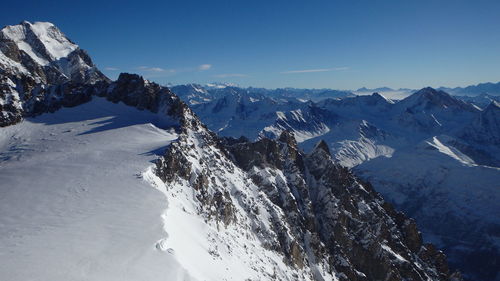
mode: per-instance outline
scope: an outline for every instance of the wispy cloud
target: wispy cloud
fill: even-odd
[[[249,76],[245,74],[235,73],[229,73],[225,74],[219,74],[213,75],[214,77],[221,78],[239,77],[247,77]]]
[[[103,69],[110,71],[117,71],[120,69],[113,67],[106,67]]]
[[[198,70],[203,71],[205,71],[211,69],[212,65],[210,64],[202,64],[198,66]]]
[[[302,73],[306,73],[323,72],[338,71],[347,70],[350,68],[346,67],[336,67],[334,68],[329,68],[313,69],[295,70],[293,70],[281,72],[283,74],[287,74]]]
[[[173,70],[168,70],[158,67],[151,67],[145,66],[141,66],[137,68],[139,69],[139,70],[151,72],[166,72],[164,71],[172,72],[176,72]]]
[[[170,76],[170,75],[189,72],[202,71],[206,71],[212,68],[212,64],[202,64],[195,67],[189,67],[181,68],[169,69],[156,66],[140,66],[136,67],[136,70],[150,77],[153,75],[156,77]]]

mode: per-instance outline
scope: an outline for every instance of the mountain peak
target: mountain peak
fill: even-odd
[[[330,150],[327,143],[324,140],[320,140],[316,145],[313,150],[313,151],[317,151],[321,150],[325,152],[329,155],[330,155]]]
[[[27,53],[33,60],[42,65],[48,65],[50,62],[55,61],[67,56],[72,52],[78,48],[78,46],[72,42],[53,24],[49,22],[36,22],[32,23],[28,21],[22,21],[19,25],[7,26],[2,29],[0,35],[1,38],[11,40],[16,43],[19,49]]]
[[[87,53],[69,39],[53,24],[49,22],[34,22],[24,21],[19,24],[6,26],[0,30],[0,66],[11,74],[31,76],[37,83],[52,84],[57,84],[66,81],[72,81],[80,83],[93,83],[104,80],[109,81],[95,66]]]
[[[422,95],[426,96],[433,95],[437,95],[445,93],[444,91],[433,89],[435,88],[429,87],[425,87],[414,93],[417,95]]]
[[[437,90],[431,87],[425,87],[416,92],[408,97],[402,100],[399,104],[406,109],[427,110],[434,108],[439,108],[443,109],[450,108],[456,108],[468,111],[477,111],[473,106],[455,98],[449,94],[441,90]]]
[[[443,102],[458,101],[449,94],[444,91],[435,89],[431,87],[426,87],[419,90],[412,95],[410,96],[415,96],[424,99],[431,100],[434,102]]]
[[[492,100],[490,104],[485,108],[485,111],[493,111],[493,110],[495,111],[500,110],[500,103],[494,100]]]
[[[376,101],[377,102],[389,103],[393,103],[393,102],[377,92],[374,92],[371,96],[372,100]]]

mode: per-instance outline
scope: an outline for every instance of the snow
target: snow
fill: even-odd
[[[325,280],[336,280],[335,276],[325,270],[324,264],[313,264],[311,269],[298,270],[285,264],[282,255],[263,246],[273,238],[254,229],[271,230],[271,219],[283,219],[284,213],[267,199],[246,173],[229,162],[214,156],[217,148],[204,146],[197,132],[188,131],[186,142],[189,148],[187,158],[192,164],[193,177],[205,170],[208,162],[212,170],[217,170],[213,184],[226,190],[231,196],[237,223],[226,225],[210,220],[200,214],[201,203],[196,199],[191,180],[184,180],[166,185],[155,175],[153,161],[178,135],[172,131],[160,129],[154,125],[162,119],[156,114],[109,102],[101,98],[94,98],[91,102],[74,108],[65,108],[54,113],[28,119],[17,125],[3,128],[0,137],[0,211],[0,276],[7,280],[202,280],[267,280],[276,275],[283,280],[311,280],[312,274]],[[249,204],[256,204],[259,216],[249,216]],[[269,208],[275,209],[271,215]]]
[[[440,152],[458,161],[463,164],[468,165],[473,165],[475,164],[473,160],[469,157],[461,152],[457,149],[452,146],[447,146],[441,142],[439,138],[435,136],[430,140],[424,142],[428,145],[435,148]],[[444,139],[445,141],[453,139],[447,136],[441,136],[440,138]]]
[[[78,46],[67,39],[52,23],[46,22],[34,22],[36,23],[23,22],[23,24],[5,27],[2,31],[4,36],[12,40],[17,44],[18,48],[24,51],[34,60],[41,65],[48,65],[51,61],[55,61],[67,56],[72,52],[78,48]],[[29,37],[27,28],[29,28],[40,41],[51,58],[47,58],[32,48],[33,43],[29,43],[34,39]]]
[[[500,168],[475,165],[472,160],[450,145],[446,144],[447,136],[437,136],[409,148],[397,150],[390,158],[380,157],[364,163],[356,167],[356,171],[364,178],[372,182],[379,192],[398,206],[419,206],[411,215],[418,219],[435,218],[434,223],[439,224],[439,217],[448,214],[460,215],[463,219],[473,220],[477,224],[490,222],[495,224],[499,223],[498,216],[493,215],[500,213],[500,208],[498,204],[500,197],[498,191],[500,179]],[[425,234],[432,235],[433,231],[423,225]],[[418,193],[419,200],[413,200],[414,193]],[[423,204],[430,207],[424,208],[418,204]],[[447,210],[446,214],[442,214],[442,210]]]
[[[382,249],[383,249],[388,252],[395,257],[395,258],[401,262],[405,262],[408,263],[408,260],[407,260],[397,253],[393,251],[390,247],[385,244],[381,244]]]
[[[28,72],[25,67],[21,64],[9,58],[0,50],[0,66],[5,69],[10,69],[15,71],[15,72],[27,74]]]
[[[20,124],[0,129],[0,231],[0,276],[6,280],[193,280],[171,253],[158,250],[156,246],[157,241],[165,236],[161,216],[166,208],[165,198],[141,177],[142,172],[150,165],[156,154],[178,136],[174,133],[159,129],[150,123],[157,115],[118,104],[114,104],[96,97],[93,101],[75,108],[63,109],[57,112],[26,120]]]
[[[198,131],[189,129],[186,134],[179,138],[180,142],[175,147],[191,165],[189,179],[178,178],[166,185],[154,175],[154,170],[150,169],[144,173],[144,177],[157,189],[164,193],[168,202],[168,206],[163,215],[165,237],[157,241],[157,248],[173,255],[192,277],[201,280],[268,280],[272,279],[287,280],[336,280],[335,273],[327,272],[323,263],[312,263],[310,267],[299,269],[285,264],[282,254],[270,249],[269,245],[276,243],[276,235],[272,230],[272,221],[283,221],[285,217],[282,209],[273,204],[261,189],[252,182],[251,175],[235,166],[233,162],[226,158],[216,146],[207,145],[202,129]],[[221,192],[230,198],[234,219],[231,223],[227,224],[207,214],[209,210],[215,212],[215,206],[202,203],[198,198],[200,192],[193,189],[193,184],[202,173],[211,179],[202,187],[206,194]],[[268,175],[270,180],[285,181],[285,176],[281,171],[268,168],[260,170],[254,168],[253,173]],[[289,237],[291,237],[290,230],[286,228]],[[209,169],[210,174],[206,174]]]
[[[398,100],[403,99],[411,95],[413,93],[410,91],[398,90],[395,90],[391,91],[384,91],[378,92],[380,95],[387,99],[394,99]],[[354,91],[356,92],[352,92],[356,95],[362,96],[366,95],[370,95],[373,93],[371,92],[366,92]]]
[[[78,46],[67,39],[52,23],[46,22],[36,22],[31,24],[31,28],[38,38],[44,45],[47,50],[54,60],[57,60],[63,57],[67,57],[71,52],[78,48]]]
[[[36,62],[41,65],[48,65],[49,63],[49,61],[43,58],[43,57],[33,50],[31,46],[27,43],[23,41],[18,41],[16,42],[19,49],[24,51]]]

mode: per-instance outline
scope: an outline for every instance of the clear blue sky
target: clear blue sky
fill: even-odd
[[[283,86],[349,89],[381,86],[419,88],[425,86],[461,86],[489,81],[500,82],[500,1],[463,0],[408,1],[404,0],[382,1],[371,0],[279,1],[238,0],[228,1],[140,1],[77,0],[73,1],[11,1],[2,5],[0,25],[16,24],[23,20],[53,22],[71,39],[88,51],[96,64],[111,78],[116,78],[119,72],[135,72],[160,83],[175,83],[224,81],[237,83],[243,86],[279,87]]]

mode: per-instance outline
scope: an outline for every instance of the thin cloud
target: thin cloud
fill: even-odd
[[[235,73],[229,73],[225,74],[220,74],[214,75],[214,77],[221,78],[239,77],[247,77],[249,76],[245,74]]]
[[[303,73],[308,73],[323,72],[338,71],[347,70],[350,68],[346,67],[336,67],[335,68],[331,68],[313,69],[297,70],[285,71],[280,73],[285,74]]]
[[[156,77],[160,77],[157,75],[167,75],[169,76],[173,74],[180,73],[199,71],[204,71],[208,70],[212,68],[212,64],[204,64],[194,67],[190,67],[174,69],[167,69],[155,66],[155,67],[146,66],[142,66],[136,67],[137,70],[144,73],[148,73],[148,75],[153,75],[153,73]]]
[[[169,71],[162,68],[158,67],[153,67],[141,66],[137,68],[139,69],[139,70],[151,72],[162,72]],[[170,72],[173,70],[169,70]]]
[[[202,64],[198,66],[198,70],[203,71],[205,71],[211,69],[212,65],[210,64]]]
[[[105,67],[105,70],[112,71],[117,71],[120,69],[113,67]]]

